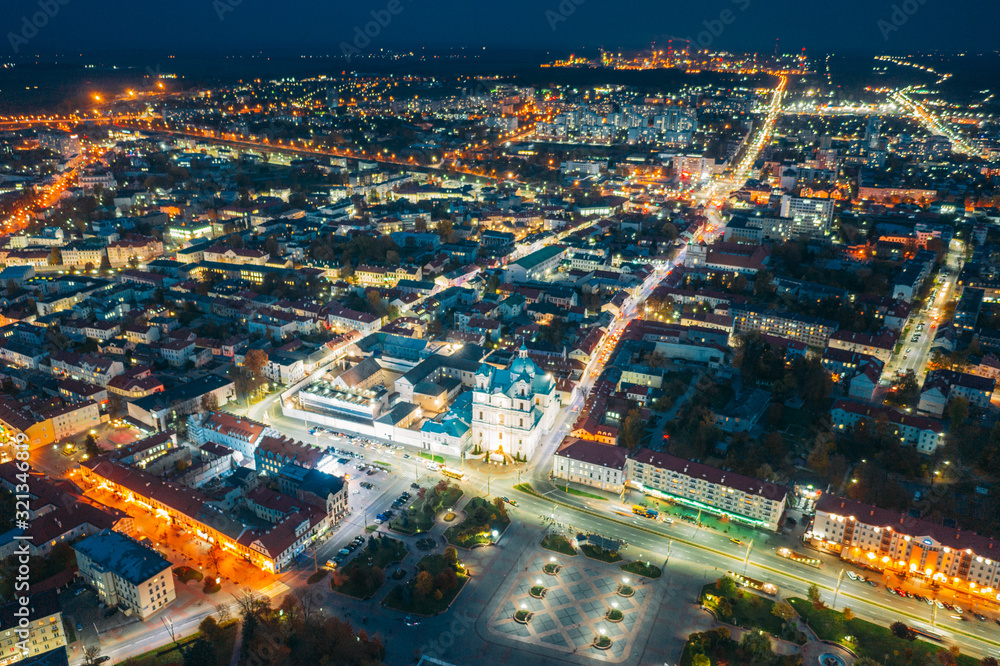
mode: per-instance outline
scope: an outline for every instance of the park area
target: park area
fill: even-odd
[[[388,537],[370,537],[365,548],[343,568],[334,570],[331,586],[334,591],[362,599],[369,599],[381,586],[384,579],[384,571],[387,566],[402,561],[407,553],[407,548],[402,542]]]
[[[720,621],[747,629],[755,629],[801,645],[806,642],[807,637],[796,628],[794,620],[795,613],[791,606],[785,602],[772,600],[757,594],[739,589],[732,578],[724,577],[703,587],[701,597],[702,604],[714,613]]]
[[[957,655],[946,648],[920,640],[901,622],[894,623],[890,629],[855,617],[850,612],[839,612],[812,601],[799,598],[793,598],[788,601],[819,638],[843,645],[862,657],[870,658],[886,666],[907,666],[911,664],[936,663],[951,663],[960,666],[977,666],[981,661],[965,655]]]
[[[719,627],[709,631],[691,634],[684,648],[679,666],[712,666],[753,664],[759,666],[802,666],[801,655],[775,655],[768,635],[757,632],[745,632],[739,641],[733,640],[727,627]]]
[[[395,587],[386,598],[384,603],[387,607],[406,612],[422,615],[434,615],[446,610],[461,590],[468,579],[463,565],[459,561],[455,547],[448,547],[443,554],[437,554],[424,557],[417,564],[417,575],[409,583]]]
[[[401,533],[410,535],[428,531],[434,525],[435,517],[440,511],[453,508],[464,493],[461,489],[445,480],[441,480],[431,489],[421,488],[417,494],[417,498],[411,506],[397,518],[390,523],[390,529]]]
[[[496,497],[492,503],[482,497],[476,497],[469,501],[465,508],[466,517],[462,522],[447,529],[444,535],[450,544],[464,548],[491,543],[494,541],[494,531],[498,536],[505,531],[510,522],[504,500]]]

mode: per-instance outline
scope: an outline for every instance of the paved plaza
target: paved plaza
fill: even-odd
[[[553,556],[538,554],[529,560],[526,568],[515,576],[514,582],[500,599],[499,609],[489,620],[489,630],[496,635],[561,651],[617,663],[626,659],[636,644],[637,631],[651,605],[655,582],[622,572],[617,564],[608,564],[583,557],[554,556],[561,569],[557,575],[545,574],[543,567]],[[604,651],[591,645],[598,634],[612,639],[612,646]],[[521,608],[532,613],[532,620],[526,625],[513,620],[514,613]],[[633,588],[633,597],[623,597],[617,593],[619,585],[626,579]],[[624,615],[620,622],[605,620],[605,613],[615,607]],[[531,597],[530,589],[539,584],[547,588],[543,599]]]

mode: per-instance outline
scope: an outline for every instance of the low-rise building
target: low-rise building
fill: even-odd
[[[158,552],[127,536],[111,530],[104,530],[74,544],[80,576],[95,589],[102,601],[112,607],[119,607],[128,615],[135,615],[141,620],[145,620],[169,605],[176,597],[171,563]]]
[[[949,587],[973,598],[994,599],[1000,586],[1000,543],[970,531],[945,526],[824,492],[819,498],[813,523],[804,537],[816,547],[838,554],[842,559],[870,569],[903,577],[913,577],[929,584]]]
[[[888,407],[877,406],[849,400],[837,400],[830,411],[833,428],[838,432],[846,432],[854,429],[862,422],[873,428],[878,422],[883,422],[890,428],[893,435],[898,437],[902,444],[913,446],[922,454],[930,454],[944,444],[945,435],[943,425],[939,420],[906,414]]]
[[[781,486],[649,449],[641,449],[628,459],[627,484],[641,492],[673,501],[754,526],[774,531],[779,529],[784,513],[788,491]]]
[[[595,441],[568,437],[553,455],[552,470],[552,477],[563,481],[577,483],[621,494],[626,482],[627,449]]]

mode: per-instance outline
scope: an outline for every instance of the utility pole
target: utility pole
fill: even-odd
[[[746,575],[749,561],[750,554],[752,547],[753,543],[753,539],[751,539],[748,544],[745,558],[744,569],[744,575]]]
[[[669,558],[671,553],[672,545],[672,540],[668,540],[668,548],[666,558],[664,563],[665,565],[669,562]]]
[[[831,608],[835,609],[836,605],[837,598],[839,593],[839,589],[841,585],[845,570],[843,567],[838,575],[837,584],[835,588],[835,593],[833,601]]]
[[[492,473],[490,473],[492,472],[488,473],[487,484],[486,494],[488,498],[490,495],[490,484]]]

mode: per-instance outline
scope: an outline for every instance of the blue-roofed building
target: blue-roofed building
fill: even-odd
[[[436,420],[427,420],[421,425],[420,436],[421,445],[424,450],[435,454],[459,456],[463,452],[467,450],[472,438],[472,392],[464,392],[453,402],[449,410]]]
[[[73,547],[75,552],[80,576],[97,591],[99,597],[110,606],[117,606],[127,615],[136,615],[142,621],[158,612],[171,603],[176,597],[170,562],[157,551],[121,533],[106,529],[76,543]]]

